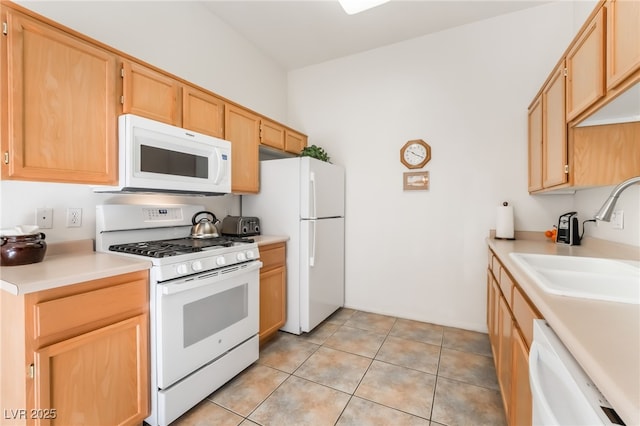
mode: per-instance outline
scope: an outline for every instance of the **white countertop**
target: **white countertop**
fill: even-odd
[[[253,239],[257,242],[258,246],[260,246],[277,243],[281,242],[285,242],[289,240],[289,236],[275,236],[263,235],[259,235],[257,236],[249,237]]]
[[[52,244],[48,248],[45,257],[42,262],[26,265],[0,267],[0,289],[15,295],[20,295],[108,277],[148,269],[152,266],[150,261],[134,259],[122,256],[94,252],[92,240],[83,240],[78,242],[62,243],[58,246]]]
[[[620,245],[597,240],[586,240],[582,246],[558,245],[550,241],[516,240],[512,241],[488,239],[488,244],[502,263],[582,367],[627,425],[640,425],[640,305],[574,298],[549,294],[539,289],[523,270],[509,256],[510,252],[549,254],[565,256],[599,257],[640,260],[640,249],[636,247]]]

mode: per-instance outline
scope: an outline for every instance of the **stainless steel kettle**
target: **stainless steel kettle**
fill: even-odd
[[[220,222],[212,212],[206,211],[200,211],[195,214],[192,218],[192,222],[191,235],[192,238],[198,238],[202,239],[207,238],[215,238],[219,236],[216,226]],[[208,217],[204,217],[197,220],[197,219],[201,214],[205,214],[211,216],[211,221]]]

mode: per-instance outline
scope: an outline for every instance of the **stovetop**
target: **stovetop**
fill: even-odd
[[[191,238],[191,237],[162,240],[127,243],[123,244],[116,244],[109,246],[109,251],[131,254],[155,258],[161,258],[217,249],[221,247],[230,247],[247,243],[254,243],[253,239],[241,237],[222,236],[213,238]]]

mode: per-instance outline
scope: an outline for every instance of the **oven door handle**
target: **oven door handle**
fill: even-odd
[[[170,295],[179,293],[215,283],[232,278],[260,269],[264,263],[257,260],[247,264],[230,267],[214,271],[206,272],[199,275],[185,278],[158,285],[163,295]]]

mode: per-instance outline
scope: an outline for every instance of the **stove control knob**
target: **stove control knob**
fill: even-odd
[[[195,271],[199,271],[203,269],[203,266],[201,262],[199,261],[194,261],[191,266],[194,272]]]
[[[238,261],[245,261],[246,259],[246,254],[244,252],[240,252],[236,254],[238,255],[236,256]]]
[[[176,268],[176,272],[179,274],[185,274],[188,272],[186,264],[178,264]]]
[[[253,251],[247,251],[246,254],[247,259],[254,259],[255,255]]]
[[[224,266],[226,264],[226,260],[225,260],[224,256],[221,256],[216,259],[216,264],[219,266]]]

